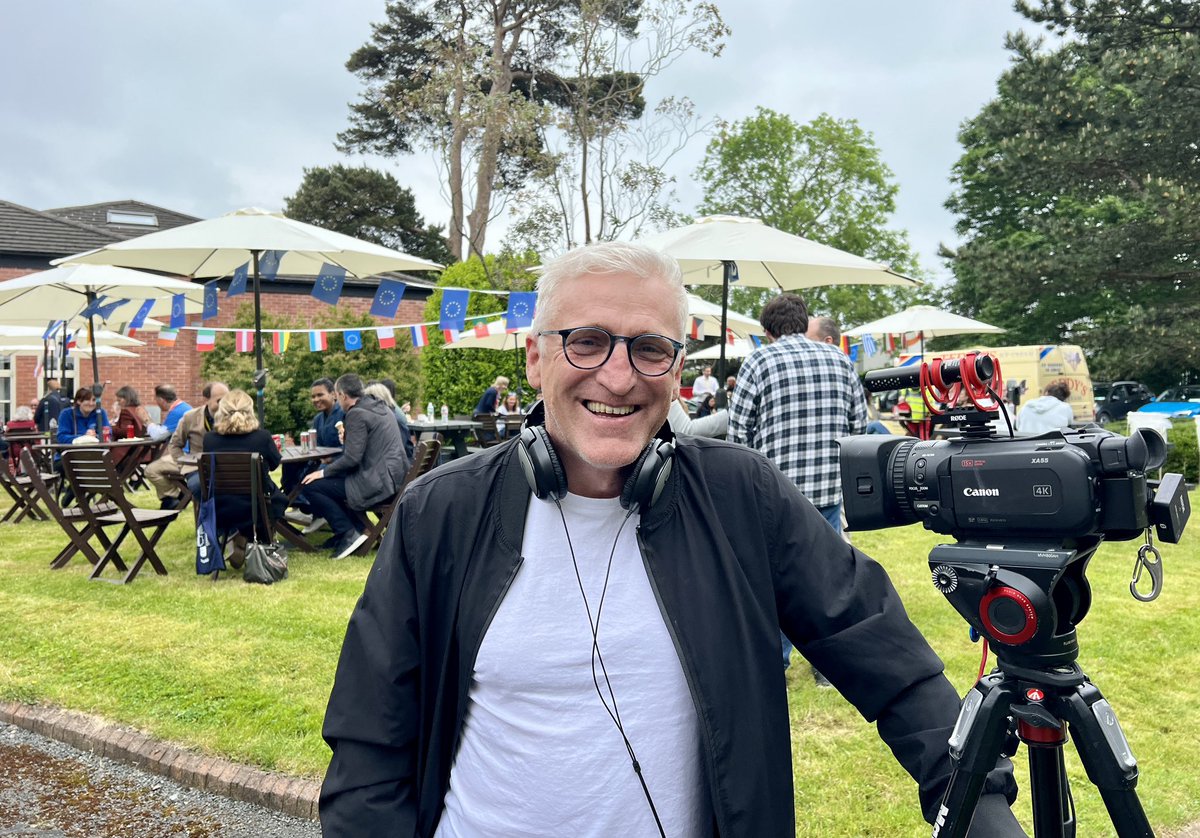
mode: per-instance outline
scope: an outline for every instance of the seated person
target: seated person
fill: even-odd
[[[112,429],[107,415],[97,402],[97,398],[92,388],[82,387],[75,392],[72,406],[65,409],[59,414],[56,438],[57,443],[68,444],[82,437],[88,437],[95,441],[100,441],[103,437],[105,428]],[[64,481],[65,488],[63,493],[62,506],[70,505],[74,500],[73,490]],[[56,453],[55,460],[56,470],[62,473],[61,456]]]
[[[5,434],[35,434],[39,431],[34,418],[34,412],[29,406],[21,406],[16,409],[12,418],[5,426]],[[32,441],[22,440],[0,440],[0,450],[7,454],[13,472],[19,471],[20,455],[22,449],[30,445]]]
[[[209,382],[202,390],[206,403],[185,413],[172,434],[165,453],[146,467],[146,478],[154,487],[164,510],[178,507],[182,498],[178,485],[172,478],[185,477],[189,489],[194,498],[199,499],[200,495],[198,468],[194,465],[180,465],[178,461],[185,453],[199,454],[203,452],[204,435],[213,429],[216,412],[222,399],[229,391],[227,385],[222,382]]]
[[[214,421],[214,429],[206,433],[203,440],[203,454],[234,452],[259,453],[263,464],[262,487],[268,498],[271,521],[259,521],[257,540],[266,544],[272,540],[272,521],[283,515],[288,499],[271,481],[269,473],[280,465],[281,455],[270,433],[260,427],[253,400],[245,391],[234,389],[221,399]],[[218,531],[224,533],[235,532],[246,538],[253,537],[251,499],[246,495],[217,496],[216,507]]]
[[[317,411],[310,424],[310,429],[316,431],[316,447],[343,448],[337,432],[337,424],[343,420],[343,411],[333,395],[334,382],[328,378],[320,378],[312,383],[310,390],[310,398],[313,408]],[[321,467],[321,462],[312,460],[304,462],[284,465],[281,477],[283,491],[290,494],[306,474]],[[307,505],[307,498],[302,494],[296,498],[296,505],[302,508]]]
[[[167,434],[174,433],[183,415],[192,409],[190,405],[179,398],[174,387],[166,384],[160,384],[155,387],[154,401],[160,410],[162,419],[161,423],[165,428]]]
[[[117,390],[114,406],[114,414],[117,418],[113,425],[113,439],[122,439],[146,436],[150,418],[145,408],[141,406],[137,392],[133,387],[126,385]],[[120,463],[132,449],[114,449],[112,455],[114,464]]]
[[[490,387],[485,390],[475,408],[474,414],[489,414],[496,413],[499,404],[509,385],[509,379],[504,376],[498,376]]]
[[[309,473],[304,479],[305,492],[314,515],[324,518],[334,532],[333,547],[337,559],[346,558],[360,547],[367,537],[357,529],[357,516],[352,512],[366,510],[392,497],[401,486],[409,466],[395,414],[384,403],[366,393],[362,379],[356,374],[344,374],[336,381],[335,394],[345,413],[344,426],[345,448],[343,454],[320,470]]]
[[[499,435],[502,439],[508,435],[509,425],[507,421],[507,417],[520,417],[524,415],[520,404],[518,395],[514,391],[505,395],[503,402],[497,407],[497,413],[503,418],[498,421],[497,426]]]
[[[406,455],[411,462],[415,449],[411,431],[408,426],[406,415],[396,403],[390,389],[381,381],[376,381],[367,385],[364,392],[377,398],[393,411],[400,431]]]

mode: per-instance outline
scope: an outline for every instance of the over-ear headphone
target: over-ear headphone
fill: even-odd
[[[567,477],[551,440],[544,427],[544,406],[540,401],[530,411],[518,441],[518,457],[530,487],[536,498],[560,500],[568,493]],[[674,448],[669,429],[665,429],[660,435],[652,439],[635,462],[632,471],[623,488],[620,498],[622,508],[645,514],[662,493],[671,472]]]

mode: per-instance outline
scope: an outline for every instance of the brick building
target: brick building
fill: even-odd
[[[0,199],[0,291],[5,280],[51,267],[52,260],[151,232],[191,223],[201,219],[133,200],[37,211]],[[130,349],[138,358],[101,358],[100,375],[114,388],[128,384],[138,390],[144,404],[152,404],[152,390],[157,383],[173,383],[182,398],[195,405],[200,401],[202,353],[196,351],[194,330],[182,330],[174,347],[157,346],[154,332],[138,332],[135,336],[147,345]],[[38,360],[33,357],[0,355],[0,416],[7,419],[16,407],[41,397],[45,381],[35,375]],[[263,314],[304,317],[328,310],[328,306],[310,296],[312,278],[280,279],[260,284]],[[392,323],[414,323],[423,320],[425,303],[434,285],[429,279],[404,275],[408,289]],[[363,314],[370,309],[377,283],[347,277],[339,306]],[[221,281],[220,316],[203,325],[219,328],[230,326],[241,303],[252,300],[251,294],[227,301],[223,292],[228,280]],[[90,359],[70,354],[65,389],[72,392],[78,380],[90,385],[92,378]],[[189,326],[199,322],[198,315],[189,317]],[[76,362],[82,368],[77,379],[75,369]]]

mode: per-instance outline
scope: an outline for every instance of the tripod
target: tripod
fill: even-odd
[[[1028,747],[1035,838],[1073,838],[1076,827],[1063,753],[1069,727],[1090,782],[1098,788],[1119,838],[1154,835],[1136,793],[1138,767],[1111,706],[1076,662],[1078,649],[1075,625],[1087,612],[1091,594],[1083,571],[1099,540],[1077,549],[1012,550],[1004,567],[976,562],[977,547],[942,545],[929,556],[936,583],[978,631],[996,644],[998,666],[967,693],[949,743],[954,769],[934,826],[933,838],[962,838],[967,832],[986,777],[1002,754],[1015,754],[1017,740]],[[1032,564],[1027,561],[1032,554],[1042,560]]]

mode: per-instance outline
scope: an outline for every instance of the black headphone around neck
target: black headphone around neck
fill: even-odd
[[[537,499],[561,500],[568,492],[567,477],[544,425],[545,417],[544,403],[539,402],[531,408],[518,441],[518,457],[530,487]],[[620,498],[622,508],[645,514],[662,493],[671,472],[674,447],[673,438],[668,426],[664,426],[657,436],[650,441],[633,465],[633,469],[623,488]]]

